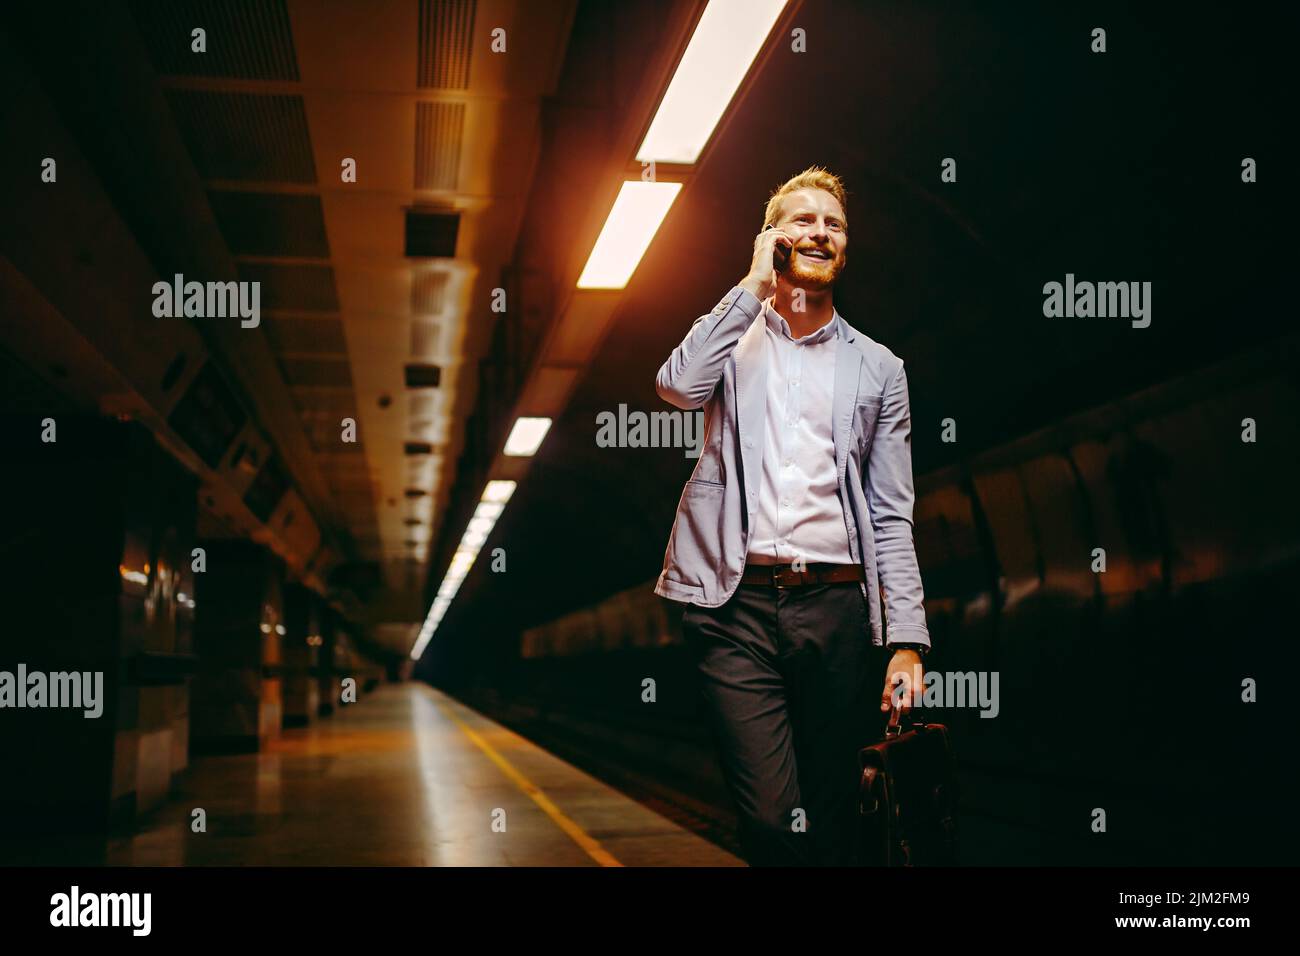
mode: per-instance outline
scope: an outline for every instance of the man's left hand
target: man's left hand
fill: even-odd
[[[896,696],[901,715],[906,715],[914,704],[920,700],[923,689],[923,667],[920,654],[913,649],[899,649],[894,652],[888,666],[881,698],[880,708],[882,712],[890,711]],[[900,687],[895,694],[895,686]]]

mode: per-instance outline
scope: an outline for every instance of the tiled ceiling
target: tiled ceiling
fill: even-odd
[[[345,335],[341,321],[335,318],[305,317],[284,313],[263,319],[263,328],[271,343],[273,349],[279,354],[302,355],[347,355]]]
[[[325,264],[296,264],[240,259],[239,274],[242,281],[256,281],[260,283],[261,308],[272,312],[293,311],[338,313],[339,307],[333,269]]]
[[[157,71],[162,75],[222,77],[272,81],[276,80],[297,81],[299,77],[288,13],[284,3],[265,0],[131,0],[132,12]],[[204,29],[211,41],[200,59],[191,51],[190,32],[197,27]]]
[[[319,196],[223,190],[213,190],[208,193],[209,202],[230,251],[238,256],[277,256],[328,260],[330,256],[321,203]]]
[[[208,181],[232,180],[242,182],[278,184],[314,184],[317,179],[304,103],[302,96],[186,88],[168,90],[166,98],[181,135],[201,176]]]
[[[262,332],[276,355],[319,465],[349,526],[338,531],[353,540],[363,559],[382,563],[388,587],[409,591],[420,586],[438,515],[448,498],[463,431],[462,416],[473,404],[478,362],[490,342],[490,296],[514,247],[538,152],[542,98],[554,92],[577,0],[134,0],[129,4],[175,120],[243,280],[261,282]],[[342,419],[358,422],[356,443],[342,441]],[[192,52],[192,29],[205,30],[206,53]],[[492,51],[493,30],[505,30],[506,52]],[[355,163],[355,182],[343,181],[347,162]]]

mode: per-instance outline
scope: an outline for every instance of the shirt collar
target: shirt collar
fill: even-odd
[[[798,340],[794,339],[793,335],[787,320],[774,309],[774,296],[764,301],[764,314],[767,327],[776,335],[782,336],[791,341],[809,345],[823,342],[838,336],[838,312],[833,307],[831,319],[821,327]]]

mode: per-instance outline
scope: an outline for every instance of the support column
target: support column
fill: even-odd
[[[282,717],[280,665],[283,632],[282,565],[278,558],[257,543],[242,540],[204,539],[198,544],[205,549],[206,571],[197,575],[195,633],[198,670],[193,687],[191,711],[191,742],[194,753],[224,753],[255,752],[280,732]]]
[[[284,705],[283,724],[285,728],[306,726],[317,717],[320,698],[320,683],[317,671],[318,652],[321,642],[318,607],[319,597],[308,588],[293,583],[285,588],[285,621],[286,633],[283,644],[283,699]]]

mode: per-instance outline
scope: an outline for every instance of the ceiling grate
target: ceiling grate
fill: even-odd
[[[229,77],[268,81],[296,81],[300,79],[290,23],[285,0],[131,0],[131,11],[156,72],[163,75]],[[205,32],[205,52],[194,52],[192,30],[202,28]]]
[[[413,438],[409,441],[428,445],[429,450],[420,456],[413,456],[406,462],[408,478],[407,484],[414,486],[420,486],[426,483],[425,478],[431,478],[434,462],[425,456],[442,453],[444,446],[431,442],[421,442],[418,438]]]
[[[350,362],[345,358],[280,358],[280,364],[286,380],[291,386],[298,387],[317,388],[322,387],[337,388],[352,387],[352,381]]]
[[[317,179],[303,100],[300,96],[169,89],[165,94],[181,135],[201,178],[211,180],[314,184]]]
[[[355,397],[350,390],[337,390],[331,391],[300,389],[292,389],[294,401],[303,417],[320,417],[330,419],[337,428],[340,424],[343,417],[357,418]]]
[[[240,281],[260,281],[260,303],[262,309],[289,311],[338,313],[339,307],[332,269],[327,266],[240,262],[238,268]]]
[[[413,357],[434,357],[438,352],[439,327],[436,323],[416,321],[412,323],[411,332],[411,353]]]
[[[449,276],[447,272],[426,270],[415,272],[412,278],[411,309],[413,314],[440,314],[445,306],[445,296]]]
[[[263,327],[275,351],[290,355],[347,355],[347,350],[344,328],[341,322],[334,318],[301,318],[289,316],[263,316]]]
[[[437,365],[421,364],[407,364],[405,368],[405,383],[408,388],[427,388],[438,387],[440,380],[440,369]]]
[[[222,191],[210,191],[209,202],[230,250],[234,255],[261,256],[282,256],[329,259],[330,253],[320,197],[313,195],[289,195],[273,193]]]
[[[409,403],[408,407],[410,416],[417,418],[424,418],[433,416],[436,410],[437,404],[434,395],[413,393],[409,397]]]
[[[456,244],[459,222],[459,212],[437,212],[417,208],[406,210],[405,256],[410,257],[428,257],[455,258]]]
[[[415,189],[455,190],[458,186],[458,171],[462,148],[465,113],[465,105],[461,103],[423,102],[416,104]]]
[[[476,8],[476,0],[420,0],[419,14],[418,67],[417,85],[422,88],[467,89],[469,85],[473,31]]]

